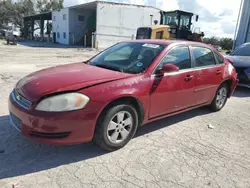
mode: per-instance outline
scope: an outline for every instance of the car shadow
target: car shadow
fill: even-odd
[[[78,162],[93,158],[99,157],[103,155],[108,155],[109,153],[101,149],[96,145],[92,142],[87,144],[82,144],[71,146],[58,146],[44,145],[37,143],[35,143],[25,138],[12,127],[9,122],[8,116],[2,116],[0,119],[0,178],[1,179],[9,178],[33,173],[42,171],[58,167],[64,165]],[[136,138],[157,130],[167,127],[179,122],[192,118],[196,116],[205,115],[211,112],[205,108],[201,108],[167,118],[145,125],[139,128],[135,137]]]
[[[135,137],[139,137],[161,129],[175,124],[186,120],[191,119],[197,116],[200,116],[213,113],[206,107],[203,107],[189,111],[183,113],[158,120],[151,123],[146,124],[139,128],[137,132]]]
[[[249,88],[241,87],[237,87],[234,93],[233,92],[233,97],[245,98],[250,97],[250,89]]]

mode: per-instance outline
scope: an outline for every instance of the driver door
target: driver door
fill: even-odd
[[[176,47],[167,52],[167,53],[157,67],[155,72],[151,77],[152,85],[150,103],[150,112],[149,114],[150,118],[154,118],[166,115],[170,113],[178,112],[179,111],[192,106],[195,104],[194,97],[194,89],[195,83],[194,85],[195,77],[194,70],[192,67],[192,63],[190,55],[190,51],[188,46],[180,46]],[[179,67],[179,72],[167,73],[163,75],[158,73],[161,68],[165,64],[173,64]]]

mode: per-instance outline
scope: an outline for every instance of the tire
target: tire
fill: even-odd
[[[219,87],[213,100],[211,104],[210,105],[210,109],[215,112],[220,111],[225,105],[227,101],[229,91],[228,86],[225,82],[224,84],[223,84]]]
[[[138,125],[138,115],[134,107],[130,105],[124,104],[120,104],[115,106],[114,106],[103,112],[98,120],[96,127],[94,138],[95,142],[103,149],[108,151],[112,151],[117,150],[125,146],[133,137],[137,129]],[[122,113],[123,115],[124,113],[123,118],[122,117]]]

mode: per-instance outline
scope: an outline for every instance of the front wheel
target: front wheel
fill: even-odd
[[[216,111],[220,111],[225,105],[227,101],[229,89],[228,90],[228,85],[226,84],[222,84],[217,91],[215,96],[210,106],[212,110],[216,112]]]
[[[134,107],[130,105],[122,104],[120,105],[114,106],[109,109],[104,111],[98,121],[97,125],[95,132],[95,139],[96,143],[104,149],[110,151],[118,150],[119,149],[123,147],[131,140],[135,133],[137,129],[138,125],[138,115]]]

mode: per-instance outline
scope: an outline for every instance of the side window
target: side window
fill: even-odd
[[[78,21],[85,21],[85,16],[81,15],[78,15]]]
[[[214,53],[217,60],[219,64],[223,64],[224,62],[223,58],[219,55],[216,53]]]
[[[63,14],[63,20],[66,20],[66,14]]]
[[[169,51],[163,59],[159,65],[157,69],[158,70],[160,70],[161,69],[163,65],[168,64],[173,64],[177,66],[181,70],[187,69],[191,68],[191,60],[189,50],[190,49],[186,46],[180,46],[182,47],[177,47]]]
[[[192,47],[192,51],[195,59],[195,67],[202,67],[206,66],[215,65],[216,63],[212,50],[207,48],[201,47]]]
[[[125,60],[129,59],[129,58],[131,54],[133,49],[131,47],[127,46],[125,47],[124,47],[112,53],[105,58],[105,61],[112,61]]]
[[[156,39],[162,39],[163,37],[163,31],[159,31],[161,32],[156,32]]]
[[[58,31],[57,33],[57,37],[59,40],[60,36],[60,33]]]

